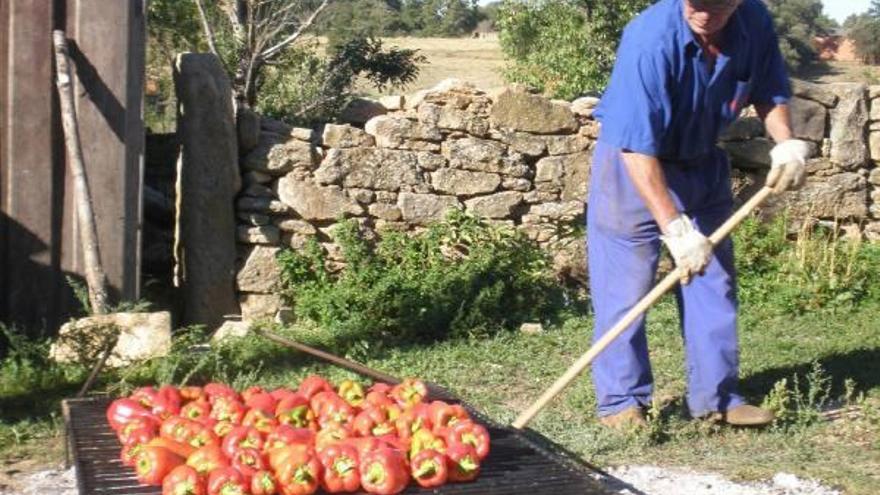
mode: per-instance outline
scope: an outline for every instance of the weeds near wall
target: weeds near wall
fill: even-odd
[[[279,257],[286,295],[298,318],[315,322],[344,344],[377,337],[387,341],[433,340],[451,336],[480,336],[527,321],[540,321],[549,318],[561,307],[562,293],[554,279],[547,255],[517,231],[493,226],[465,213],[454,211],[442,222],[433,225],[418,235],[389,232],[373,247],[359,236],[356,222],[347,221],[339,224],[334,234],[346,261],[346,267],[337,275],[328,271],[319,247],[315,244],[300,252],[285,251]]]

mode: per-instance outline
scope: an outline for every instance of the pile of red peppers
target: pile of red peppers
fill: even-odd
[[[134,469],[141,484],[162,486],[163,495],[305,495],[315,493],[349,493],[363,490],[375,494],[397,494],[413,483],[429,489],[451,482],[466,482],[476,479],[491,447],[487,428],[473,421],[460,405],[428,400],[426,384],[417,379],[407,379],[394,386],[378,382],[367,389],[358,382],[347,380],[335,386],[320,376],[311,375],[295,388],[281,387],[270,391],[256,385],[240,392],[222,383],[210,383],[202,387],[147,386],[137,389],[129,397],[117,399],[108,407],[107,418],[122,444],[121,460]]]

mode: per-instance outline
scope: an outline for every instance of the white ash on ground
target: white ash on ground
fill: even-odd
[[[607,485],[621,495],[678,495],[682,494],[695,495],[842,495],[841,491],[825,486],[814,480],[808,480],[786,473],[778,473],[770,480],[758,482],[736,482],[714,473],[703,473],[684,468],[668,468],[653,466],[622,466],[607,470],[611,477],[601,478]]]
[[[74,468],[66,469],[48,469],[10,477],[12,481],[6,480],[0,486],[0,495],[78,495]]]

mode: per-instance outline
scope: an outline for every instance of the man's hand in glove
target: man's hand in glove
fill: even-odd
[[[682,214],[672,220],[667,224],[661,237],[671,253],[677,267],[683,271],[681,284],[688,284],[694,275],[702,273],[710,261],[713,247],[708,238],[698,231],[691,219]]]
[[[798,189],[804,185],[806,178],[805,164],[810,152],[809,145],[805,141],[794,139],[788,139],[776,145],[770,152],[772,167],[767,177],[766,185],[773,188],[776,193]]]

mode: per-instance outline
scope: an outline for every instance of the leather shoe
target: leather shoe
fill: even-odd
[[[751,405],[741,405],[723,412],[715,412],[709,415],[709,419],[716,422],[723,422],[733,426],[765,426],[770,424],[775,419],[773,413],[767,410]]]
[[[617,413],[605,416],[599,418],[599,422],[603,425],[612,429],[620,431],[643,428],[647,426],[647,422],[641,408],[634,406]]]

